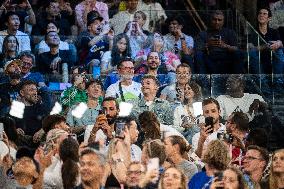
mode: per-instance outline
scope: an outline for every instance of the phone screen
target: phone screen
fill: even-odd
[[[150,159],[149,160],[147,166],[147,171],[156,170],[154,169],[159,170],[159,158],[152,158]]]
[[[213,117],[206,117],[205,120],[205,125],[208,126],[212,126],[209,128],[213,128]],[[212,131],[209,133],[213,133],[213,129]]]
[[[123,140],[124,136],[125,124],[124,122],[117,122],[115,125],[115,130],[117,139],[118,138],[122,138]]]

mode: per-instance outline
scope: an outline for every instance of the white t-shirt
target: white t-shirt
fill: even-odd
[[[19,45],[18,53],[22,52],[23,51],[31,51],[30,38],[27,34],[22,32],[18,30],[15,35],[18,41]],[[4,31],[0,31],[0,53],[2,53],[2,49],[3,43],[5,36],[9,35],[8,34],[7,30],[2,30]]]
[[[225,119],[227,119],[237,108],[237,106],[239,110],[242,110],[242,112],[247,113],[249,110],[250,105],[252,104],[255,99],[259,99],[259,100],[264,102],[264,100],[261,95],[255,94],[244,93],[244,96],[240,98],[234,98],[228,95],[221,95],[216,98],[217,101],[219,102],[221,111],[221,116]]]
[[[203,151],[206,150],[207,145],[212,141],[215,140],[217,140],[217,133],[221,133],[226,131],[226,129],[225,125],[221,124],[220,125],[220,126],[218,130],[213,132],[213,133],[208,136],[204,143],[203,147]],[[200,136],[200,132],[199,132],[195,134],[192,139],[192,150],[195,151],[196,151],[197,147],[198,147],[198,143]]]
[[[9,149],[7,145],[2,141],[0,141],[0,160],[2,160],[4,156],[8,154],[9,153]],[[11,156],[15,161],[16,157],[16,152],[17,152],[15,148],[14,150],[14,148],[10,146],[10,154]]]
[[[132,81],[132,84],[128,86],[121,85],[122,90],[125,100],[131,100],[137,98],[141,95],[142,95],[141,90],[141,84],[134,81]],[[121,93],[119,89],[119,85],[120,81],[117,82],[109,86],[106,91],[105,97],[108,97],[121,98]]]

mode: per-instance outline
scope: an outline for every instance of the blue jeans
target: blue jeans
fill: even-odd
[[[261,52],[261,59],[259,56],[259,51],[257,50],[251,50],[249,53],[249,59],[250,61],[249,70],[250,68],[249,73],[256,74],[272,74],[270,73],[279,74],[283,74],[284,72],[284,57],[283,48],[278,48],[272,55],[272,63],[271,60],[270,52]]]

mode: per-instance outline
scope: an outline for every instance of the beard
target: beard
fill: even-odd
[[[119,77],[123,80],[132,80],[134,76],[133,74],[123,74],[125,75],[122,75]]]

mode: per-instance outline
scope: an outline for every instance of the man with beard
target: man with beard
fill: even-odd
[[[120,77],[120,80],[115,83],[111,85],[107,88],[105,97],[113,97],[118,99],[118,101],[126,101],[136,99],[142,95],[141,92],[141,84],[134,81],[133,82],[134,72],[134,66],[133,62],[130,58],[126,58],[119,62],[117,66],[118,70],[118,73]]]
[[[38,63],[37,67],[40,73],[45,74],[55,74],[62,73],[62,66],[65,62],[67,64],[69,69],[74,65],[74,62],[72,62],[71,50],[60,50],[59,47],[60,42],[60,38],[57,32],[53,31],[51,31],[46,34],[45,38],[46,44],[50,47],[50,51],[49,52],[45,52],[39,55],[37,59],[37,63]]]
[[[19,97],[18,101],[22,102],[25,106],[24,110],[23,117],[22,119],[18,118],[15,117],[16,125],[17,128],[20,133],[25,135],[32,136],[38,131],[42,128],[42,119],[51,111],[49,95],[45,93],[42,90],[41,96],[38,95],[38,91],[36,83],[32,81],[26,80],[28,81],[24,81],[20,84],[19,91]]]
[[[203,116],[208,119],[208,117],[209,117],[213,118],[212,125],[208,125],[201,123],[200,126],[201,130],[200,132],[195,134],[192,139],[192,147],[197,156],[200,158],[202,157],[202,153],[206,150],[207,145],[212,141],[217,139],[217,133],[224,133],[226,129],[226,127],[221,123],[220,122],[220,106],[217,100],[216,100],[212,98],[208,98],[208,99],[203,100],[202,105],[203,112]]]
[[[6,36],[10,34],[11,35],[15,35],[19,44],[19,48],[18,52],[27,51],[25,50],[31,51],[30,40],[29,36],[27,34],[20,31],[19,30],[20,24],[20,20],[18,14],[14,12],[8,12],[5,16],[5,23],[7,27],[7,30],[0,31],[0,54],[2,51],[3,41],[5,37]]]
[[[113,138],[112,132],[114,132],[114,124],[116,119],[117,119],[119,112],[119,105],[115,98],[111,97],[107,97],[103,100],[102,105],[102,111],[98,116],[96,120],[96,122],[92,128],[87,127],[85,132],[84,141],[87,142],[91,143],[96,142],[97,139],[102,139],[105,141],[103,141],[105,145],[108,145],[109,141]]]
[[[210,20],[211,24],[208,30],[200,32],[196,39],[195,64],[197,68],[197,73],[204,74],[217,74],[242,73],[244,68],[244,61],[241,59],[244,57],[238,48],[237,37],[236,33],[232,30],[223,27],[224,25],[224,14],[221,10],[217,10],[212,13]]]
[[[135,117],[138,118],[138,117],[142,112],[147,111],[151,111],[155,113],[160,123],[167,125],[172,125],[173,123],[173,111],[168,101],[159,98],[155,98],[159,88],[159,82],[156,78],[156,77],[151,75],[147,75],[142,78],[141,84],[142,82],[142,85],[141,89],[143,94],[143,97],[134,101],[132,110],[131,114]]]
[[[221,115],[224,119],[228,119],[228,115],[229,117],[233,112],[240,111],[245,113],[249,113],[252,117],[253,112],[251,111],[256,108],[257,104],[256,100],[258,100],[264,103],[264,99],[260,96],[261,95],[255,94],[244,93],[245,86],[245,82],[243,76],[241,75],[230,75],[227,80],[226,85],[226,95],[220,95],[215,99],[219,102],[221,111]]]

